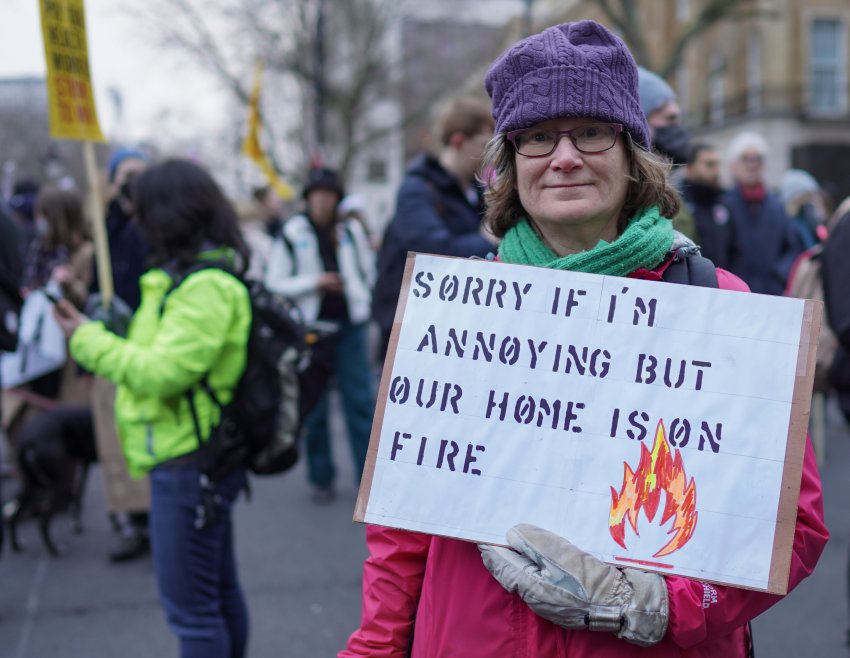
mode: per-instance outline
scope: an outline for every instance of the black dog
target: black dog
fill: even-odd
[[[61,554],[50,533],[50,523],[55,514],[66,509],[70,511],[75,532],[81,532],[81,506],[89,465],[97,460],[92,414],[90,408],[61,408],[43,412],[28,422],[21,430],[18,443],[18,463],[21,480],[21,488],[8,520],[10,545],[16,553],[22,548],[17,536],[17,525],[25,517],[34,517],[38,519],[41,537],[49,553],[55,557]]]

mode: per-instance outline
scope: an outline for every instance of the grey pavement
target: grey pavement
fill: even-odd
[[[254,499],[238,503],[235,513],[239,565],[250,608],[252,624],[250,654],[251,658],[308,658],[334,656],[359,621],[361,566],[366,553],[363,527],[350,521],[356,492],[350,466],[350,454],[336,417],[335,453],[340,470],[339,497],[326,507],[311,503],[302,462],[292,473],[267,479],[254,478]],[[58,560],[48,558],[30,523],[23,530],[29,549],[23,554],[4,553],[0,561],[0,658],[144,658],[177,656],[177,644],[164,623],[157,599],[150,559],[119,565],[108,564],[105,554],[114,537],[106,517],[100,472],[93,470],[87,492],[83,535],[74,535],[65,516],[55,520],[55,535],[67,546],[67,554]],[[844,658],[850,655],[844,643],[848,627],[847,568],[850,526],[850,436],[835,410],[830,408],[827,462],[822,470],[826,500],[826,515],[832,538],[814,574],[786,598],[754,622],[757,657],[804,657]]]

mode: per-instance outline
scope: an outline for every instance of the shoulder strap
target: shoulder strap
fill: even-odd
[[[698,254],[691,254],[673,261],[662,274],[662,280],[667,282],[714,288],[719,287],[715,266],[712,261]]]

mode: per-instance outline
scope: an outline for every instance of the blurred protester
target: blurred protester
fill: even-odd
[[[690,150],[690,137],[682,122],[682,111],[674,91],[663,78],[643,67],[638,67],[638,79],[641,110],[647,119],[652,149],[676,165],[682,165],[687,163]],[[698,236],[695,219],[689,205],[683,204],[673,220],[673,228],[692,240],[696,240]]]
[[[723,203],[728,208],[735,238],[733,249],[734,256],[729,269],[744,280],[753,292],[778,295],[783,293],[793,262],[802,250],[793,226],[778,196],[768,191],[765,182],[765,166],[768,153],[768,145],[764,138],[754,132],[744,132],[737,135],[729,144],[727,156],[734,182],[734,187],[723,195]]]
[[[373,233],[366,216],[366,202],[364,198],[357,194],[348,194],[341,200],[338,210],[341,221],[352,219],[358,221],[361,225],[368,238],[370,244],[376,251],[380,246],[380,238]]]
[[[279,235],[283,225],[284,202],[277,193],[272,186],[257,187],[253,191],[253,197],[258,207],[260,216],[263,223],[266,234],[273,239]]]
[[[287,219],[271,250],[265,281],[268,288],[293,299],[307,324],[323,323],[333,327],[333,331],[312,347],[315,377],[304,384],[324,391],[315,408],[304,422],[309,482],[313,485],[313,500],[321,504],[335,499],[335,469],[332,456],[328,423],[328,394],[331,377],[335,377],[336,384],[341,394],[356,476],[359,482],[365,460],[374,408],[373,386],[368,359],[367,330],[372,286],[374,282],[374,257],[365,232],[359,220],[339,220],[338,206],[344,195],[343,184],[336,172],[326,168],[317,168],[310,171],[303,195],[306,202],[306,212]]]
[[[173,276],[201,260],[227,260],[240,272],[249,254],[238,232],[236,214],[213,179],[201,167],[187,161],[170,160],[147,169],[136,177],[134,200],[138,227],[152,247],[156,266],[141,277],[142,299],[126,339],[109,332],[104,323],[90,321],[67,302],[56,305],[56,316],[70,340],[72,355],[83,367],[118,384],[115,415],[131,474],[137,478],[149,472],[151,485],[150,529],[153,559],[162,605],[170,626],[179,639],[181,658],[240,658],[245,655],[248,631],[248,612],[236,572],[231,507],[245,483],[244,467],[238,466],[215,482],[216,514],[203,528],[196,527],[197,507],[203,507],[199,461],[199,442],[208,440],[219,419],[220,409],[198,384],[204,376],[220,401],[228,403],[245,366],[252,307],[245,286],[231,274],[215,266],[194,272],[172,290]],[[198,423],[194,423],[189,399],[194,401]]]
[[[696,238],[701,250],[702,255],[714,262],[716,266],[727,269],[732,261],[732,249],[734,242],[728,209],[720,202],[724,191],[720,184],[720,174],[721,156],[714,146],[704,143],[696,143],[691,148],[681,188],[683,198],[694,217],[696,228]]]
[[[814,177],[806,171],[799,169],[789,169],[783,174],[780,184],[780,195],[788,216],[792,218],[792,222],[802,249],[809,249],[821,241],[819,236],[826,218],[826,213],[820,187]]]
[[[508,541],[516,550],[372,525],[366,527],[369,555],[364,566],[362,623],[338,657],[488,658],[498,656],[691,658],[704,657],[745,658],[750,638],[747,622],[780,599],[776,595],[705,583],[694,579],[605,564],[563,538],[535,526],[520,524],[508,530]],[[667,176],[667,164],[649,151],[648,127],[637,102],[637,68],[623,41],[596,22],[584,21],[551,27],[512,46],[495,61],[485,77],[488,92],[492,95],[497,136],[488,147],[483,164],[494,169],[487,197],[487,220],[500,237],[499,258],[503,262],[606,275],[660,279],[679,251],[670,221],[680,201]],[[812,451],[807,447],[790,571],[791,589],[812,571],[828,537],[823,521],[821,487]],[[744,283],[724,270],[716,270],[716,284],[725,289],[746,291]]]
[[[682,111],[674,91],[663,78],[643,67],[638,67],[640,105],[649,125],[652,148],[672,161],[674,165],[682,165],[688,162],[690,151],[690,137],[682,122]]]
[[[27,292],[43,287],[52,279],[60,285],[63,296],[80,309],[84,308],[93,274],[93,258],[94,250],[84,212],[82,197],[76,191],[57,188],[42,188],[37,197],[35,207],[36,238],[32,242],[26,256],[22,287]]]
[[[148,243],[141,235],[133,219],[134,212],[132,195],[134,180],[148,165],[148,156],[137,148],[120,148],[113,152],[108,162],[109,200],[106,215],[106,223],[115,295],[127,304],[131,310],[137,309],[140,302],[141,293],[138,280],[147,269],[150,250]],[[95,275],[92,292],[99,292],[99,284]]]
[[[12,349],[17,339],[18,317],[21,303],[20,288],[22,261],[20,250],[20,232],[17,222],[0,206],[0,324],[0,351]],[[7,465],[4,445],[0,445],[0,510],[3,510],[2,480],[6,473]],[[5,522],[0,518],[0,553],[2,553]],[[0,427],[2,427],[2,405],[0,405]],[[0,431],[0,441],[6,438]],[[2,381],[0,381],[0,390],[2,390]]]
[[[485,256],[494,250],[496,239],[482,226],[483,206],[480,187],[476,183],[476,175],[485,146],[492,136],[494,126],[488,103],[477,98],[457,98],[443,107],[433,127],[436,152],[419,155],[409,166],[398,192],[395,212],[385,231],[378,259],[378,276],[371,310],[380,330],[379,358],[383,360],[389,341],[408,251],[460,257]]]
[[[830,219],[828,236],[823,246],[822,269],[826,318],[839,343],[829,374],[829,381],[837,393],[840,408],[848,424],[850,424],[850,256],[850,196],[839,205]],[[848,595],[850,595],[850,563],[848,563]],[[847,628],[847,642],[850,646],[850,626]]]
[[[837,392],[840,406],[846,419],[850,424],[850,197],[837,208],[830,221],[828,236],[823,247],[821,270],[822,274],[826,317],[839,343],[829,374],[829,381]]]
[[[112,152],[107,165],[109,198],[106,214],[106,226],[115,296],[125,303],[132,312],[138,308],[141,297],[139,280],[149,266],[150,247],[146,239],[142,236],[134,219],[133,191],[135,179],[148,167],[149,158],[142,150],[130,147],[121,147]],[[146,556],[150,550],[148,534],[148,513],[140,511],[125,513],[122,509],[114,517],[118,525],[119,537],[108,551],[108,557],[111,562],[119,563]],[[99,293],[99,282],[96,271],[91,288],[91,293]],[[116,471],[111,471],[109,477],[121,477]],[[102,389],[101,394],[106,395],[107,391]],[[130,476],[124,473],[125,479]]]
[[[245,274],[246,279],[260,280],[264,279],[273,240],[279,236],[283,225],[283,215],[286,205],[271,185],[254,188],[252,192],[253,204],[237,204],[237,212],[239,216],[243,236],[249,248],[251,254],[249,266]]]
[[[8,200],[8,204],[19,223],[21,232],[20,248],[22,256],[26,255],[32,242],[36,237],[37,232],[35,224],[35,204],[40,185],[37,181],[29,179],[23,179],[14,183],[11,196]]]

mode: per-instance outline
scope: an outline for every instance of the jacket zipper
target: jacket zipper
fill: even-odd
[[[155,456],[154,452],[153,441],[153,428],[151,423],[146,423],[146,436],[145,440],[146,444],[146,450],[150,456]]]

